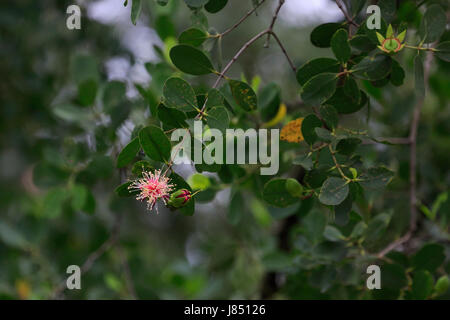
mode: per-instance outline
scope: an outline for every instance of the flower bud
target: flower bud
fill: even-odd
[[[185,206],[191,198],[191,194],[189,190],[185,189],[179,189],[171,194],[167,204],[169,207],[178,208]]]
[[[404,48],[405,44],[403,44],[406,34],[406,29],[397,36],[395,36],[392,26],[393,25],[389,25],[386,35],[386,37],[377,32],[376,34],[379,42],[381,44],[377,47],[383,51],[390,54],[399,52],[400,51]]]

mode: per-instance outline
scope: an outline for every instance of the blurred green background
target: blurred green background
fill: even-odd
[[[245,206],[230,207],[230,189],[226,188],[204,203],[198,204],[193,218],[159,208],[159,214],[149,213],[142,204],[132,199],[119,199],[113,191],[120,182],[120,172],[114,167],[117,154],[128,141],[135,126],[146,124],[150,105],[154,105],[159,98],[164,80],[176,71],[163,60],[168,48],[181,32],[202,16],[195,15],[180,1],[171,0],[167,7],[157,6],[154,0],[144,1],[144,10],[136,26],[130,22],[130,7],[117,0],[77,1],[82,9],[81,30],[67,30],[66,25],[66,8],[75,1],[47,0],[35,1],[18,0],[0,2],[0,113],[0,299],[45,299],[54,297],[73,299],[251,299],[263,297],[269,278],[273,276],[278,287],[270,298],[358,299],[371,297],[365,289],[365,260],[348,262],[344,259],[334,261],[336,272],[330,273],[325,265],[305,271],[299,258],[302,246],[295,242],[295,235],[285,241],[282,227],[294,216],[304,218],[313,202],[290,212],[269,208],[255,195],[245,194]],[[419,129],[418,161],[419,173],[418,193],[421,204],[430,207],[450,186],[449,158],[450,146],[450,65],[436,60],[433,64],[427,96]],[[371,95],[370,122],[367,108],[342,120],[356,128],[368,129],[374,137],[407,137],[414,100],[413,54],[405,51],[400,58],[407,73],[403,87],[366,88]],[[276,30],[297,67],[317,56],[331,56],[331,50],[315,48],[309,41],[310,31],[320,23],[342,20],[342,15],[333,1],[287,0],[276,26]],[[386,234],[376,248],[380,248],[400,234],[408,224],[408,152],[405,146],[367,145],[360,150],[369,161],[381,161],[396,171],[396,177],[386,193],[370,195],[369,200],[377,209],[392,212],[392,220]],[[260,79],[262,86],[274,81],[282,88],[282,101],[286,103],[289,115],[309,113],[299,100],[298,85],[282,53],[273,42],[269,48],[263,48],[264,40],[259,40],[232,66],[229,76]],[[267,1],[242,26],[223,39],[223,58],[227,62],[245,41],[267,26],[277,1]],[[450,201],[444,199],[439,207],[437,224],[421,217],[418,233],[410,245],[413,252],[429,241],[441,242],[449,256]],[[65,282],[67,265],[80,265],[110,237],[112,230],[118,238],[82,277],[82,290],[58,290]],[[252,7],[251,1],[231,0],[220,14],[205,13],[210,26],[220,32],[229,27]],[[242,218],[237,225],[230,224],[228,216],[230,210],[238,211]],[[291,240],[295,248],[292,254],[285,254],[279,244]],[[212,75],[191,80],[198,87],[215,80]],[[191,166],[175,168],[186,179],[194,172]],[[405,17],[412,26],[420,18],[404,9]],[[448,258],[440,273],[449,272]],[[450,39],[448,28],[443,38]]]

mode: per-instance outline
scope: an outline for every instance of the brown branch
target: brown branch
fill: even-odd
[[[409,139],[410,145],[410,166],[409,174],[410,184],[409,193],[410,219],[409,228],[405,235],[390,244],[377,254],[377,258],[383,258],[385,255],[399,246],[409,241],[417,227],[417,218],[418,214],[417,209],[417,181],[416,177],[417,173],[417,143],[418,129],[421,113],[424,103],[424,97],[421,97],[417,102],[413,112],[413,118],[411,123]],[[427,53],[424,69],[424,81],[426,85],[428,82],[432,58],[432,53]]]
[[[273,30],[273,28],[278,17],[279,12],[285,1],[286,0],[279,0],[277,8],[276,8],[270,24],[268,29],[269,31],[264,47],[268,47],[269,46],[270,36]]]
[[[245,43],[238,51],[224,68],[218,75],[218,77],[215,82],[212,88],[216,88],[220,82],[220,81],[225,75],[225,74],[244,51],[252,44],[257,40],[270,31],[268,30],[263,30]],[[203,111],[206,104],[206,100],[205,103],[201,110],[202,111]]]
[[[223,32],[218,35],[221,37],[222,37],[232,31],[236,28],[243,22],[251,15],[263,4],[265,0],[262,0],[254,6],[252,10],[248,11],[239,21],[232,26],[227,29]]]
[[[353,19],[348,13],[345,9],[340,1],[341,0],[335,0],[335,1],[337,5],[344,15],[348,23],[349,23],[355,26],[355,27],[359,27],[360,25],[353,20]]]
[[[278,44],[286,58],[291,68],[294,72],[295,75],[297,71],[297,70],[295,66],[287,53],[286,49],[285,48],[282,44],[280,40],[276,34],[272,31],[270,31],[270,32]]]

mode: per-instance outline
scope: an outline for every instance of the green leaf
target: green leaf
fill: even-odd
[[[182,111],[178,109],[174,108],[169,108],[162,104],[160,104],[157,109],[157,115],[161,122],[166,126],[167,126],[167,129],[180,128],[188,128],[189,126],[186,122],[187,117],[185,113]]]
[[[310,145],[314,144],[318,137],[315,131],[315,128],[323,126],[321,121],[318,117],[313,114],[309,114],[311,115],[306,116],[303,121],[301,127],[301,131],[305,141]]]
[[[139,138],[135,137],[137,138],[132,139],[122,150],[119,154],[117,160],[117,168],[121,168],[125,166],[131,162],[135,157],[138,152],[139,152],[140,148]]]
[[[320,191],[319,198],[320,202],[326,205],[334,205],[332,206],[338,205],[344,201],[347,196],[349,192],[349,187],[347,182],[341,178],[333,177],[329,177],[324,183]]]
[[[392,58],[386,55],[382,54],[377,54],[379,55],[365,57],[361,62],[352,67],[351,72],[357,77],[361,79],[369,80],[373,81],[382,79],[388,76],[391,71],[392,62]]]
[[[399,294],[399,290],[406,286],[408,281],[406,275],[405,268],[398,264],[384,264],[381,268],[381,289],[389,289],[397,291]]]
[[[303,192],[303,187],[296,179],[292,178],[288,178],[286,181],[286,189],[289,193],[290,195],[294,197],[298,197],[302,196]]]
[[[437,45],[435,49],[435,54],[438,58],[443,60],[447,62],[450,62],[450,41],[445,41],[447,42],[442,42]]]
[[[333,242],[338,241],[344,240],[345,238],[341,232],[335,227],[331,226],[326,226],[323,234],[326,239]]]
[[[142,0],[132,0],[131,16],[131,20],[134,25],[136,25],[137,21],[138,20],[141,13],[142,6],[141,1]]]
[[[447,275],[443,275],[437,280],[434,289],[434,291],[439,295],[445,294],[448,290],[450,286],[450,280],[448,276]]]
[[[441,6],[437,4],[433,4],[428,7],[422,19],[421,24],[419,30],[420,37],[423,41],[423,43],[431,43],[437,41],[442,35],[445,30],[447,19],[446,15],[444,11]]]
[[[183,72],[188,74],[197,75],[203,75],[211,73],[214,71],[214,67],[208,57],[200,50],[196,48],[189,45],[184,44],[180,44],[173,47],[170,51],[170,57],[174,65]]]
[[[353,198],[350,192],[349,194],[344,201],[340,204],[334,207],[335,217],[335,223],[340,226],[343,226],[347,224],[349,220],[349,214],[352,208],[353,202]]]
[[[364,35],[355,35],[349,40],[349,44],[356,49],[364,52],[368,52],[373,50],[376,48],[376,44],[374,44],[368,36]]]
[[[393,179],[394,173],[388,169],[384,167],[375,167],[373,168],[369,168],[367,172],[361,174],[360,179],[361,179],[360,184],[364,187],[372,189],[376,189],[385,187]]]
[[[350,46],[348,42],[348,32],[344,29],[340,29],[336,31],[331,40],[331,47],[334,54],[337,59],[338,60],[342,63],[343,63],[347,62],[350,58],[351,54],[351,50]]]
[[[120,197],[131,197],[139,193],[139,191],[135,190],[131,190],[127,188],[132,184],[132,181],[130,181],[120,185],[115,189],[115,193]]]
[[[211,183],[210,179],[206,176],[202,174],[198,173],[195,173],[188,177],[187,183],[191,186],[192,190],[204,190],[208,189],[211,185]]]
[[[367,226],[365,222],[363,221],[359,221],[354,227],[350,235],[350,238],[355,239],[359,238],[360,237],[366,232]]]
[[[306,175],[304,180],[306,184],[312,188],[318,188],[322,186],[324,182],[327,178],[327,170],[326,170],[322,168],[317,168],[319,169],[313,169],[310,171],[308,171]]]
[[[343,28],[342,24],[336,23],[328,23],[320,25],[313,30],[310,37],[312,44],[320,48],[326,48],[330,47],[331,39],[338,29]]]
[[[162,41],[166,43],[166,42],[169,38],[173,38],[172,39],[176,37],[176,32],[174,24],[170,16],[166,14],[161,14],[156,17],[156,19],[154,25],[154,27],[158,35],[161,39]]]
[[[225,107],[221,106],[217,106],[212,108],[207,112],[206,121],[209,127],[218,129],[223,133],[225,133],[226,129],[229,127],[230,119],[228,112]]]
[[[363,108],[367,104],[368,100],[367,96],[361,89],[359,94],[350,95],[345,92],[348,91],[348,85],[343,87],[338,87],[335,92],[333,96],[324,103],[331,105],[340,113],[344,114],[348,114],[356,112]],[[350,82],[352,80],[347,80],[346,84]],[[358,104],[358,97],[360,101]]]
[[[139,141],[142,148],[145,154],[150,158],[156,161],[167,162],[169,161],[170,157],[171,146],[170,142],[164,133],[159,127],[153,126],[149,126],[140,130],[139,135]]]
[[[412,288],[412,297],[415,299],[420,300],[424,300],[428,298],[431,294],[433,289],[433,283],[434,285],[433,277],[429,272],[425,270],[422,270],[414,274]]]
[[[425,87],[424,72],[424,68],[422,59],[420,55],[418,53],[414,59],[414,64],[415,84],[415,91],[418,97],[424,97],[425,95]]]
[[[179,43],[191,45],[195,47],[199,46],[208,38],[208,34],[202,30],[195,28],[189,28],[181,33],[178,39]]]
[[[209,0],[208,3],[206,3],[204,7],[207,12],[212,13],[216,13],[223,9],[227,4],[228,0]]]
[[[334,59],[328,58],[318,58],[309,61],[300,67],[297,72],[296,76],[298,81],[301,86],[304,86],[308,80],[317,75],[323,73],[338,73],[340,69],[340,65],[338,61]]]
[[[361,100],[361,92],[354,78],[350,77],[351,78],[346,79],[345,83],[343,87],[343,92],[344,92],[346,96],[351,98],[353,104],[358,105],[360,104]]]
[[[303,87],[301,92],[301,96],[305,104],[312,105],[321,105],[333,95],[336,90],[336,87],[338,79],[337,75],[333,73],[324,73],[315,76],[308,81]]]
[[[257,97],[255,93],[251,87],[246,83],[241,81],[235,80],[228,80],[229,87],[236,103],[244,110],[248,112],[255,110],[257,107]]]
[[[431,243],[425,245],[413,256],[412,261],[412,265],[415,269],[420,270],[427,270],[433,272],[444,262],[445,258],[444,247],[438,244]]]
[[[209,1],[207,0],[184,0],[185,3],[189,6],[193,8],[199,8],[206,4]]]
[[[180,78],[176,77],[172,77],[167,80],[164,85],[163,90],[163,94],[166,100],[168,107],[173,107],[185,112],[194,111],[198,108],[197,98],[193,89],[187,82]]]
[[[362,142],[363,141],[357,138],[346,138],[348,139],[343,139],[339,141],[336,147],[336,151],[341,154],[349,156],[349,155],[353,154],[356,149]]]
[[[263,199],[269,204],[276,207],[284,208],[289,206],[299,201],[299,197],[294,197],[290,194],[286,188],[286,179],[277,178],[269,181],[264,185],[263,194]]]
[[[338,123],[338,115],[337,111],[333,106],[329,105],[322,105],[319,110],[321,116],[323,120],[330,129],[334,129],[337,127]]]
[[[180,176],[174,172],[170,175],[170,182],[175,185],[175,189],[186,189],[192,192],[192,190],[189,184]],[[178,209],[183,215],[192,216],[195,212],[195,197],[192,197],[188,203],[184,206]]]
[[[311,157],[306,154],[305,155],[301,155],[297,157],[293,160],[293,164],[302,166],[304,169],[308,171],[312,169],[313,167],[313,162]]]
[[[390,78],[391,83],[395,86],[400,86],[403,84],[405,76],[405,72],[401,66],[397,61],[393,59],[392,69],[391,73]]]

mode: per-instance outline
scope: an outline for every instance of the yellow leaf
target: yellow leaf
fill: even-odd
[[[25,300],[29,297],[31,289],[29,284],[27,281],[20,279],[21,280],[17,280],[15,284],[16,290],[20,299]]]
[[[301,126],[304,118],[299,118],[297,119],[289,122],[283,127],[281,131],[280,138],[281,140],[296,143],[298,143],[304,140],[304,138],[301,131]]]
[[[263,127],[268,128],[268,127],[272,127],[274,126],[283,120],[286,114],[287,110],[286,104],[282,103],[279,108],[277,113],[274,118],[273,118],[269,121],[263,124]]]

